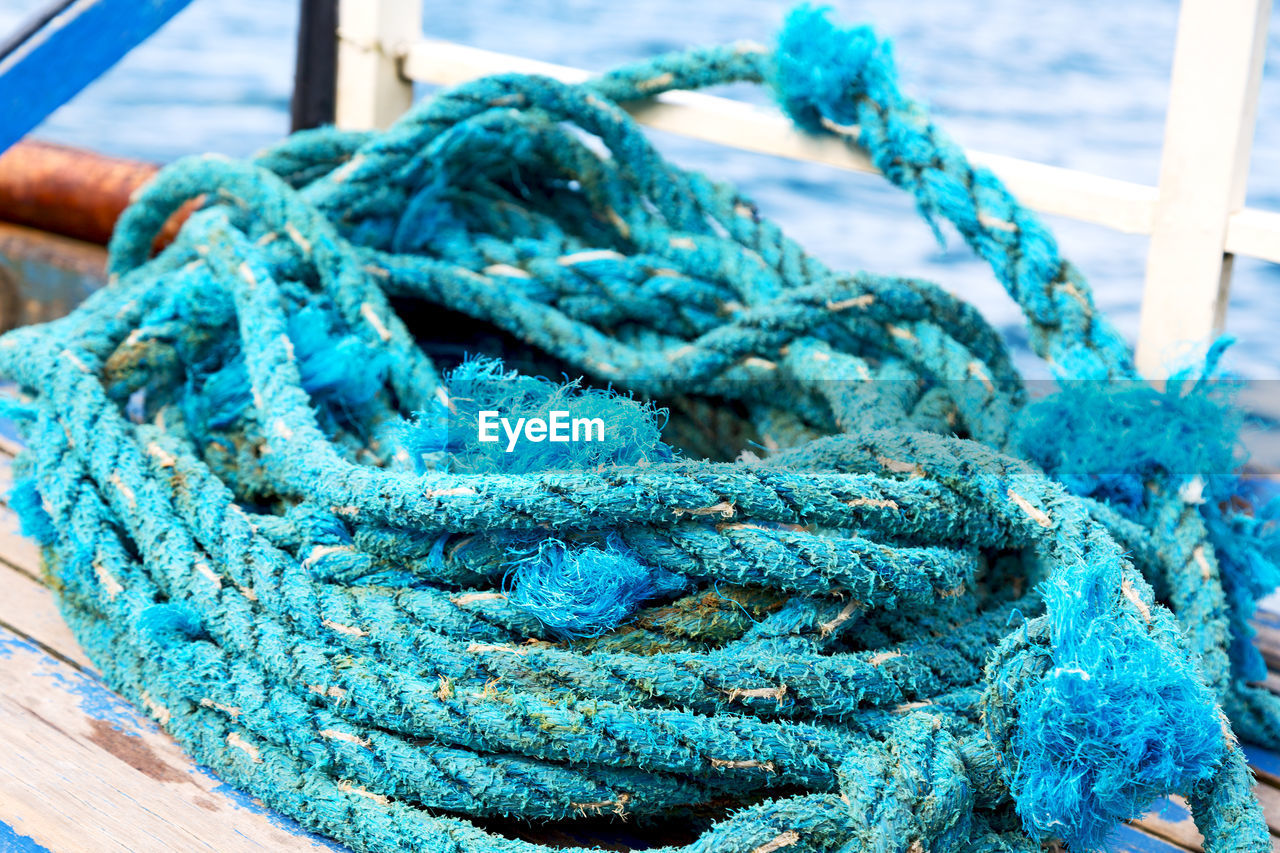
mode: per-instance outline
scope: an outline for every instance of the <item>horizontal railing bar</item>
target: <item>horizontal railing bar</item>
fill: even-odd
[[[736,148],[872,174],[880,174],[864,153],[833,136],[814,136],[797,131],[789,120],[777,112],[741,102],[700,93],[679,91],[665,93],[653,99],[628,105],[628,110],[642,123],[655,128]],[[1149,233],[1156,196],[1155,188],[971,150],[970,159],[995,171],[1025,204],[1036,209],[1101,224],[1126,233]],[[452,86],[490,73],[509,72],[539,74],[568,82],[580,82],[592,76],[587,71],[474,48],[440,40],[426,40],[411,46],[404,61],[403,72],[412,80]]]
[[[1252,208],[1247,208],[1232,214],[1228,221],[1225,250],[1229,253],[1258,258],[1280,264],[1280,213]]]
[[[778,113],[754,105],[695,92],[666,92],[651,100],[625,105],[637,120],[653,128],[730,147],[859,172],[879,174],[863,152],[833,136],[813,136],[797,131],[789,120]],[[1107,227],[1122,233],[1151,234],[1158,191],[1153,187],[995,154],[969,150],[967,154],[973,163],[990,168],[1025,205],[1037,210]],[[427,38],[406,48],[401,72],[412,81],[442,85],[455,85],[493,73],[510,72],[538,74],[569,82],[581,82],[593,76],[588,71]],[[1235,213],[1229,222],[1226,251],[1280,262],[1280,214],[1248,209]]]

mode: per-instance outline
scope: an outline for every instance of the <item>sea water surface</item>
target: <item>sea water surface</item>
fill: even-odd
[[[1071,0],[1059,4],[1032,0],[834,0],[835,13],[845,21],[870,23],[894,41],[904,89],[932,106],[940,123],[966,147],[1152,184],[1156,182],[1178,8],[1173,0]],[[166,27],[42,125],[35,136],[159,162],[206,150],[244,157],[281,138],[287,128],[298,4],[281,0],[197,0]],[[928,277],[977,305],[1019,347],[1019,362],[1032,374],[1045,375],[1027,350],[1018,309],[952,231],[941,246],[905,196],[879,178],[759,155],[735,152],[656,133],[661,149],[681,164],[736,183],[793,236],[833,267]],[[430,36],[595,70],[692,45],[747,39],[769,43],[793,0],[469,0],[465,3],[425,3],[424,24]],[[1064,250],[1088,276],[1106,313],[1131,341],[1136,333],[1147,240],[1056,217],[1048,217]],[[1237,374],[1260,379],[1280,379],[1280,265],[1237,259],[1227,330],[1239,340],[1227,362]],[[1273,17],[1249,187],[1248,204],[1280,211],[1280,19]],[[10,29],[47,0],[5,0],[0,6],[0,29]]]

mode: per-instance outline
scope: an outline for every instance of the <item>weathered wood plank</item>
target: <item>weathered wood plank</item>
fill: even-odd
[[[22,448],[21,443],[7,436],[0,435],[0,456],[3,456],[6,461],[17,455]]]
[[[0,765],[0,802],[4,803],[4,821],[13,833],[52,851],[180,850],[185,851],[310,851],[342,849],[323,839],[305,833],[293,823],[233,789],[193,763],[171,739],[95,677],[53,657],[8,630],[0,629],[0,681],[7,686],[0,694],[0,731],[5,731],[5,750]]]
[[[1203,848],[1203,837],[1195,826],[1187,803],[1182,797],[1172,796],[1159,801],[1141,820],[1131,822],[1133,826],[1148,834],[1172,842],[1182,849],[1200,852]],[[1261,777],[1254,790],[1262,807],[1273,836],[1280,836],[1280,789]]]
[[[1163,839],[1149,834],[1136,827],[1125,824],[1120,826],[1111,838],[1107,848],[1112,853],[1183,853],[1186,849]]]
[[[1203,837],[1196,828],[1186,801],[1181,797],[1174,796],[1161,800],[1142,820],[1133,822],[1132,827],[1145,834],[1168,843],[1172,849],[1198,852],[1203,850]],[[1261,803],[1271,829],[1273,851],[1280,851],[1280,790],[1265,783],[1255,786],[1255,792]]]
[[[1270,785],[1280,789],[1280,755],[1250,744],[1244,744],[1243,748],[1250,766],[1256,776]]]
[[[1274,693],[1280,694],[1280,673],[1272,671],[1268,673],[1267,678],[1262,682],[1262,686]]]
[[[1259,609],[1253,621],[1253,625],[1256,631],[1255,644],[1259,649],[1267,662],[1268,668],[1274,672],[1280,672],[1280,613],[1270,610]]]
[[[1260,784],[1255,786],[1255,792],[1261,804],[1269,826],[1273,835],[1280,835],[1280,788],[1260,780]]]
[[[15,514],[5,506],[0,506],[0,563],[37,579],[41,577],[41,560],[38,547],[29,539],[21,535],[19,522]]]
[[[1196,828],[1187,804],[1183,798],[1174,796],[1163,799],[1139,821],[1134,822],[1136,826],[1148,833],[1171,842],[1187,850],[1201,851],[1204,839]]]
[[[268,810],[195,765],[170,738],[96,679],[91,663],[60,616],[51,592],[38,581],[38,550],[17,534],[14,513],[0,506],[0,681],[20,686],[0,699],[0,730],[26,741],[0,760],[0,798],[7,806],[0,825],[0,850],[20,852],[127,849],[296,850],[341,849],[302,830],[286,818]],[[121,824],[80,825],[105,809]],[[42,756],[52,769],[42,777],[24,768]],[[20,780],[29,785],[25,800],[13,791]],[[109,717],[94,716],[101,708],[112,711]],[[40,804],[47,801],[55,806],[43,811]],[[7,480],[8,466],[0,463],[0,469]],[[102,751],[119,759],[109,762]]]
[[[38,645],[45,651],[86,670],[93,670],[93,665],[76,640],[70,629],[63,620],[50,591],[28,575],[0,564],[0,597],[5,602],[0,609],[0,626]]]
[[[10,463],[21,447],[18,443],[4,436],[0,436],[0,564],[17,569],[37,579],[41,578],[41,560],[38,547],[29,539],[21,534],[20,522],[17,517],[8,507],[8,499],[13,481]]]

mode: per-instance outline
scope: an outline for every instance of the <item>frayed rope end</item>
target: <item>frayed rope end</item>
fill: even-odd
[[[609,535],[601,546],[566,543],[558,539],[548,538],[522,551],[515,549],[507,580],[508,598],[512,604],[536,618],[553,633],[565,638],[597,636],[619,625],[644,602],[676,593],[686,586],[684,579],[663,570],[646,565],[614,535]]]

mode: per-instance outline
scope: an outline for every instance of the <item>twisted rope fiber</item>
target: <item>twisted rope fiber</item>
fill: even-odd
[[[547,848],[484,829],[494,817],[562,823],[592,816],[700,830],[684,851],[1034,851],[1053,838],[1085,851],[1161,794],[1186,794],[1209,852],[1271,849],[1236,735],[1276,745],[1280,705],[1261,688],[1247,620],[1276,577],[1272,509],[1233,503],[1233,417],[1207,382],[1183,377],[1161,393],[1141,386],[1128,351],[1046,229],[899,92],[887,44],[805,7],[791,14],[776,50],[734,45],[660,57],[576,86],[519,74],[489,77],[434,96],[384,133],[305,132],[248,163],[197,157],[167,167],[134,200],[112,237],[111,284],[63,320],[0,337],[0,369],[26,392],[6,409],[25,429],[12,503],[39,542],[65,617],[105,676],[225,779],[359,850],[533,851]],[[936,228],[950,222],[1025,310],[1035,349],[1069,387],[1032,405],[1001,338],[973,308],[925,281],[829,271],[730,188],[665,162],[618,105],[663,92],[734,82],[766,83],[800,127],[863,149]],[[517,375],[482,359],[442,373],[392,302],[460,311],[607,385],[676,401],[665,430],[651,405],[610,392]],[[496,449],[475,442],[476,410],[489,406],[534,415],[558,405],[601,414],[615,435],[601,445]],[[737,462],[701,461],[672,447],[677,436],[699,435],[699,417],[713,417],[712,443]],[[150,258],[153,236],[186,201],[205,199],[170,248]]]

